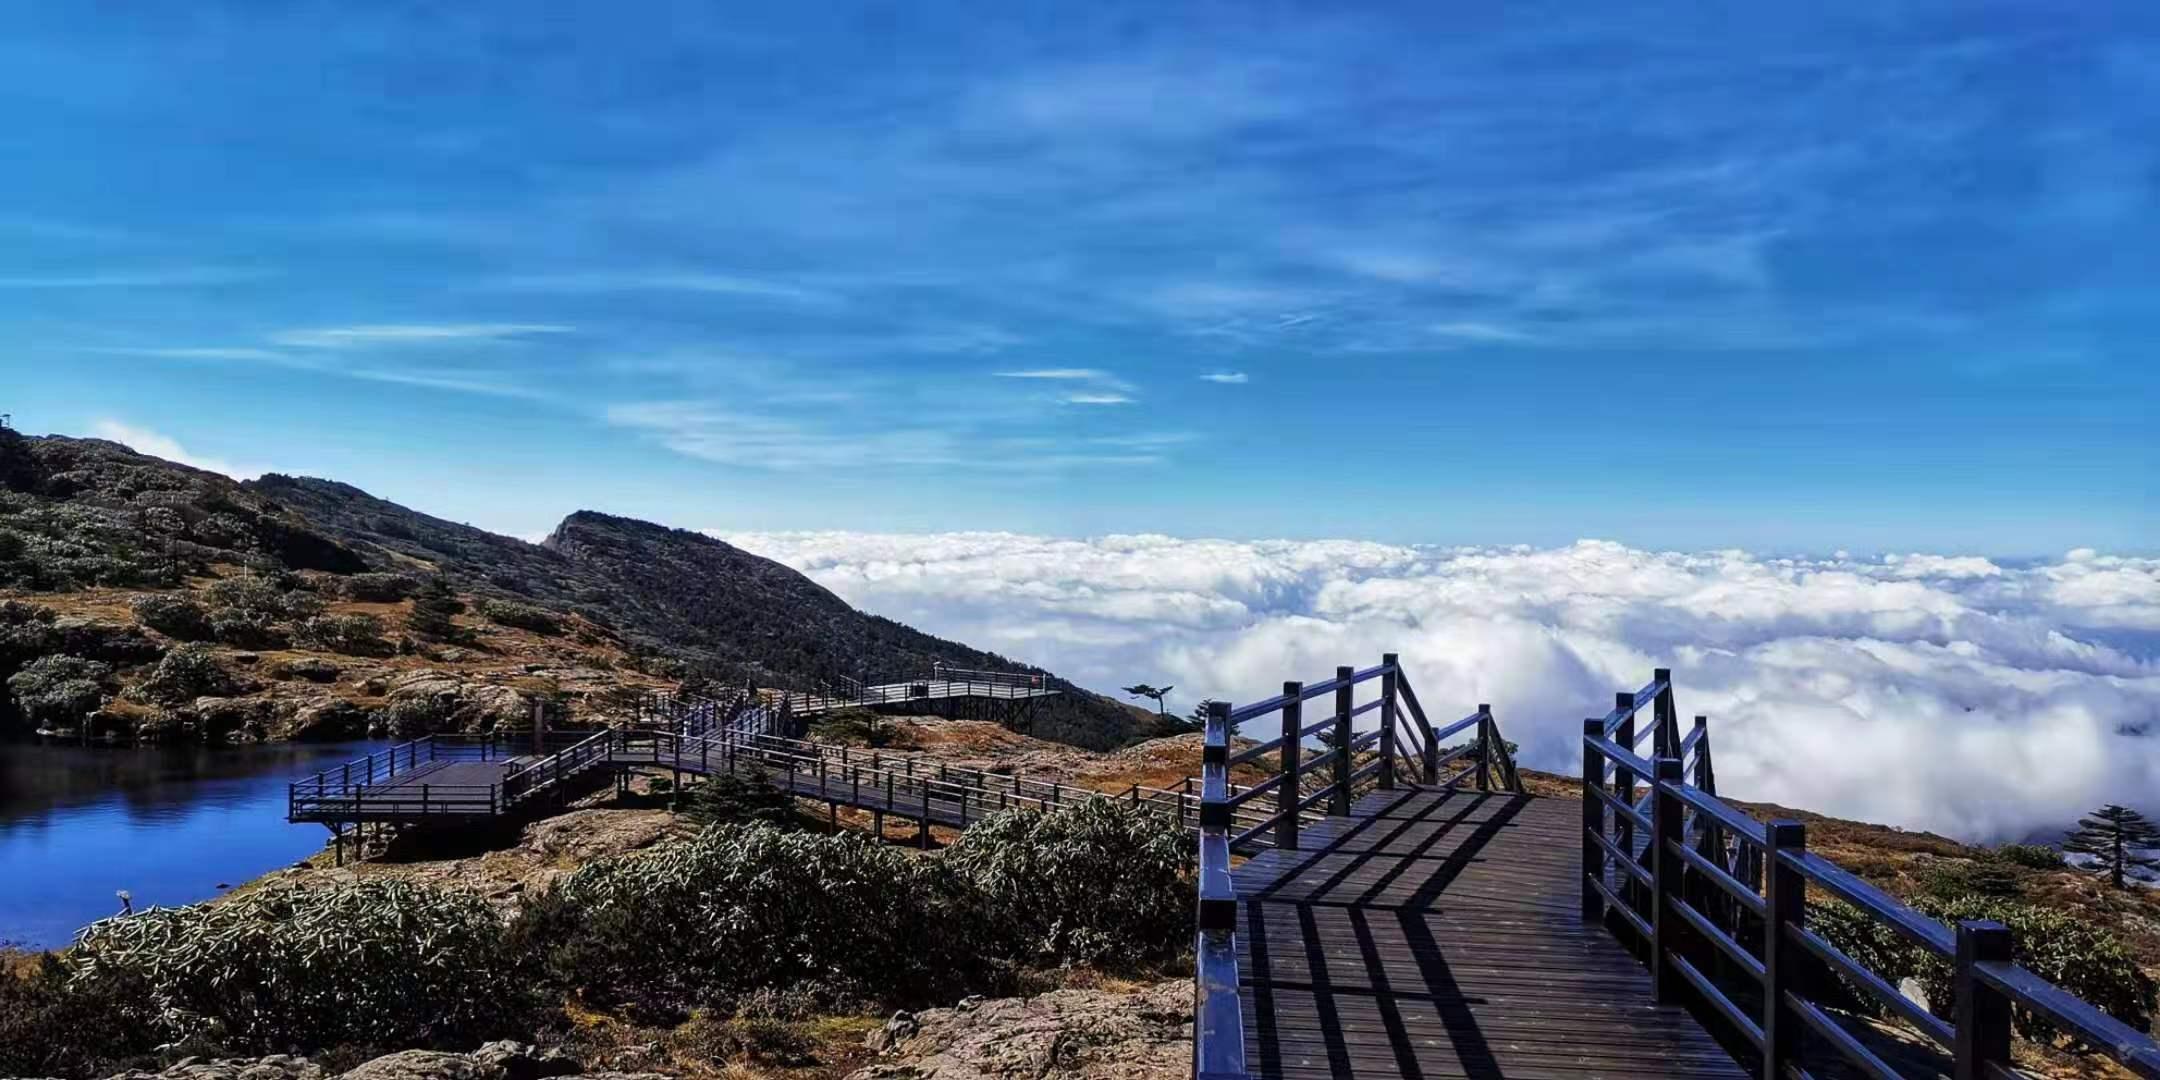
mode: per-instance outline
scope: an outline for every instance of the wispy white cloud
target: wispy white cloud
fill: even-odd
[[[1467,321],[1435,323],[1427,328],[1429,333],[1440,338],[1463,342],[1502,344],[1528,343],[1536,340],[1535,335],[1514,327],[1487,322]]]
[[[104,271],[76,274],[0,276],[0,289],[43,290],[156,288],[217,285],[258,279],[267,276],[263,271],[206,267],[131,271]]]
[[[1227,385],[1243,385],[1249,382],[1249,377],[1246,373],[1239,371],[1219,371],[1201,374],[1199,378],[1203,381]]]
[[[495,284],[508,289],[571,292],[679,292],[777,300],[801,304],[832,304],[840,301],[840,295],[830,290],[770,279],[697,271],[668,271],[660,272],[589,272],[514,276],[501,279]]]
[[[177,440],[167,435],[111,418],[100,418],[92,422],[91,430],[97,437],[121,443],[139,452],[191,467],[221,474],[239,480],[252,479],[262,474],[262,469],[238,466],[225,460],[191,453]]]
[[[1315,677],[1340,664],[1400,651],[1428,710],[1494,703],[1506,734],[1523,745],[1526,765],[1565,773],[1579,767],[1579,718],[1608,708],[1614,690],[1638,686],[1656,665],[1675,668],[1684,710],[1710,715],[1724,793],[1989,841],[2060,826],[2101,801],[2154,805],[2160,774],[2160,657],[2109,643],[2109,632],[2160,633],[2160,560],[2085,553],[2018,569],[1967,556],[1776,559],[1739,552],[1658,552],[1593,540],[1557,548],[1429,548],[1350,541],[1192,540],[1143,535],[1078,540],[1008,534],[723,533],[723,538],[796,567],[865,609],[1033,662],[1104,690],[1140,679],[1178,684],[1188,696],[1252,700],[1273,693],[1284,677]],[[1973,776],[2020,776],[2015,786],[1973,784]]]
[[[1052,368],[1044,369],[1002,371],[994,373],[999,378],[1061,380],[1116,381],[1108,372],[1099,369],[1085,368]]]
[[[497,342],[538,335],[572,333],[571,327],[547,324],[501,323],[470,323],[466,324],[382,324],[287,330],[270,334],[270,340],[284,346],[304,348],[351,348],[421,344]]]
[[[115,355],[122,355],[181,360],[228,361],[276,363],[291,360],[287,355],[273,350],[251,347],[95,347],[83,351]]]
[[[1123,394],[1082,392],[1065,395],[1062,399],[1066,404],[1102,406],[1131,404],[1135,399]]]

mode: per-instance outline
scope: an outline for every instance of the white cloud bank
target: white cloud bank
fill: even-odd
[[[1683,714],[1709,714],[1723,793],[1988,841],[2061,826],[2100,802],[2160,805],[2160,666],[2149,643],[2160,642],[2160,559],[2118,558],[2080,549],[2055,562],[2015,567],[1976,557],[1768,558],[1741,552],[1657,553],[1594,540],[1556,549],[1449,549],[1344,541],[1226,541],[1126,535],[1074,541],[999,533],[905,535],[817,532],[714,535],[795,566],[860,606],[930,631],[1043,665],[1105,690],[1137,680],[1175,684],[1184,707],[1207,695],[1247,701],[1275,692],[1284,678],[1324,679],[1338,663],[1367,664],[1398,650],[1429,710],[1454,716],[1488,700],[1530,767],[1575,771],[1581,717],[1604,713],[1617,689],[1638,687],[1656,666],[1674,667]]]

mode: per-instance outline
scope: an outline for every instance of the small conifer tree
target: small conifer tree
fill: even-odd
[[[2119,805],[2109,804],[2091,813],[2067,834],[2063,847],[2065,851],[2092,856],[2094,860],[2089,869],[2108,878],[2115,888],[2125,888],[2127,879],[2147,871],[2160,870],[2160,859],[2140,852],[2160,849],[2160,828],[2136,811]]]

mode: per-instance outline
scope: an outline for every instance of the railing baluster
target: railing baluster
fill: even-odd
[[[1396,710],[1397,654],[1389,653],[1383,656],[1382,663],[1380,720],[1381,730],[1379,741],[1380,765],[1378,775],[1378,786],[1382,791],[1396,788]]]
[[[1605,756],[1589,744],[1588,739],[1603,737],[1603,721],[1592,717],[1583,721],[1584,730],[1582,813],[1584,833],[1581,839],[1581,920],[1587,924],[1601,923],[1605,915],[1605,903],[1602,895],[1591,882],[1605,880],[1604,849],[1597,839],[1604,836],[1605,808],[1597,794],[1604,786]]]
[[[1281,710],[1281,732],[1282,744],[1279,754],[1284,779],[1278,787],[1278,812],[1280,816],[1276,832],[1276,847],[1285,850],[1298,850],[1300,822],[1298,810],[1301,794],[1299,789],[1301,713],[1302,682],[1288,680],[1282,685],[1286,703]]]
[[[1651,944],[1653,985],[1658,1002],[1668,1004],[1678,1003],[1684,979],[1671,962],[1671,955],[1685,938],[1685,925],[1674,908],[1682,881],[1684,865],[1676,849],[1682,841],[1683,806],[1672,786],[1682,781],[1682,762],[1667,756],[1656,760],[1653,781],[1652,847],[1653,897],[1651,921],[1654,933]]]
[[[1355,693],[1352,681],[1356,670],[1349,666],[1339,666],[1336,670],[1335,756],[1332,761],[1333,771],[1333,794],[1330,800],[1330,813],[1335,816],[1346,816],[1350,813],[1351,729],[1350,714],[1353,710]]]

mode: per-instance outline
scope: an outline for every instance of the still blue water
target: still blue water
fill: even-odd
[[[111,749],[0,742],[0,941],[47,948],[66,945],[80,926],[118,912],[117,890],[130,890],[136,909],[194,903],[320,850],[329,835],[321,825],[291,825],[285,822],[287,784],[292,780],[381,748],[381,743]]]

